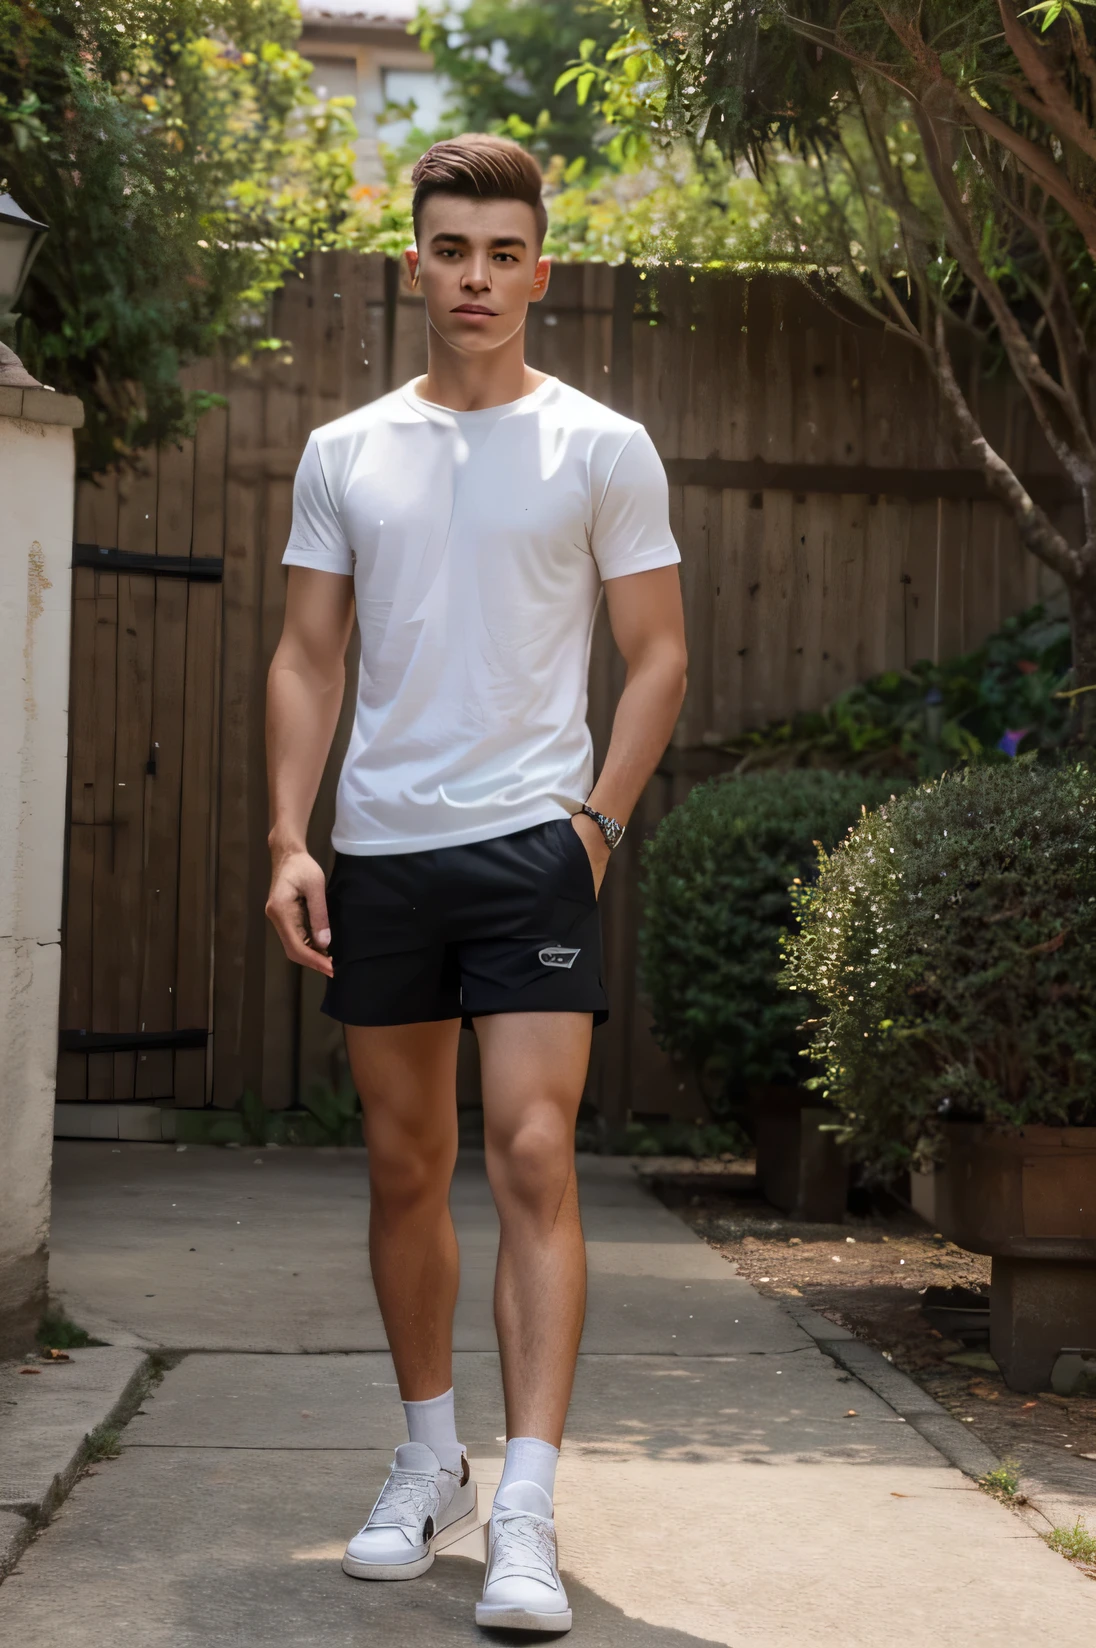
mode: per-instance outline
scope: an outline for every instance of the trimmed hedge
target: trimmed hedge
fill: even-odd
[[[727,1114],[752,1084],[800,1084],[810,1072],[800,1055],[809,1038],[798,1028],[811,1009],[810,998],[790,996],[779,984],[781,933],[793,924],[789,884],[815,874],[818,841],[832,848],[859,815],[905,785],[900,781],[816,769],[715,779],[697,786],[661,823],[643,851],[643,919],[639,945],[641,982],[653,1006],[656,1037],[667,1050],[689,1061],[699,1070],[716,1113]]]
[[[820,878],[797,896],[798,933],[786,941],[785,985],[796,1002],[808,991],[822,1006],[812,1028],[811,1052],[825,1070],[817,1085],[844,1112],[848,1141],[870,1169],[884,1176],[939,1152],[942,1122],[960,1119],[1014,1127],[1026,1124],[1096,1125],[1096,775],[1086,766],[1047,768],[1026,757],[1006,766],[973,767],[908,792],[860,820],[844,843],[820,856]]]

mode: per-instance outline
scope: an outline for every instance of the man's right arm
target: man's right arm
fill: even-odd
[[[272,857],[272,880],[265,912],[278,931],[288,958],[331,977],[333,964],[326,952],[330,939],[323,869],[307,851],[307,827],[341,709],[345,678],[345,653],[355,616],[352,577],[290,564],[283,632],[270,666],[267,689],[266,742],[271,825],[268,840]]]

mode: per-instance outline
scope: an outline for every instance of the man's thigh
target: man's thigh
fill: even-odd
[[[474,1019],[479,1045],[485,1125],[489,1135],[512,1135],[536,1117],[559,1130],[562,1137],[572,1138],[589,1066],[593,1019],[591,1012],[515,1012],[486,1015]]]
[[[460,1019],[382,1026],[345,1025],[346,1043],[354,1083],[362,1102],[365,1137],[369,1146],[382,1149],[390,1142],[412,1141],[421,1147],[437,1146],[456,1137],[456,1071]]]

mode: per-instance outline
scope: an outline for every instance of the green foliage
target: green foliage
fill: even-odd
[[[1020,1468],[1018,1462],[1012,1459],[1006,1459],[997,1467],[979,1479],[981,1486],[994,1497],[1004,1502],[1015,1500],[1019,1493],[1020,1481]]]
[[[258,1095],[250,1088],[246,1088],[242,1094],[238,1105],[242,1138],[241,1142],[260,1147],[269,1141],[269,1119],[272,1113],[266,1109]]]
[[[64,1350],[102,1345],[106,1342],[93,1337],[71,1320],[60,1305],[52,1305],[42,1317],[37,1333],[37,1342],[41,1347]]]
[[[885,1176],[932,1160],[939,1151],[943,1122],[966,1119],[1000,1126],[1096,1124],[1096,779],[1089,767],[1039,767],[1031,756],[1003,765],[979,765],[921,786],[862,818],[838,848],[820,853],[820,879],[796,894],[798,932],[786,940],[785,987],[819,1002],[809,1052],[824,1068],[814,1083],[843,1112],[844,1136],[869,1168]]]
[[[651,264],[683,260],[697,265],[747,267],[756,263],[769,215],[762,188],[750,177],[736,177],[717,157],[704,172],[683,147],[618,170],[605,166],[577,171],[557,155],[545,166],[545,199],[549,220],[544,252],[564,261]],[[402,155],[389,158],[387,182],[355,189],[355,218],[350,233],[357,248],[397,257],[412,243],[410,161]],[[408,140],[417,157],[430,139],[420,133]]]
[[[794,772],[716,779],[698,786],[662,822],[643,850],[643,924],[640,935],[640,974],[652,1006],[659,1043],[697,1068],[717,1114],[727,1112],[751,1084],[798,1084],[806,1074],[799,1055],[807,1040],[799,1027],[811,1004],[788,995],[779,985],[781,934],[791,921],[789,885],[812,874],[817,840],[831,845],[844,834],[863,805],[874,806],[895,787],[875,777],[819,771]]]
[[[732,1122],[716,1123],[657,1122],[633,1120],[627,1124],[618,1145],[619,1152],[639,1156],[683,1156],[695,1159],[716,1158],[723,1156],[744,1157],[750,1152],[750,1142],[743,1130]]]
[[[337,1086],[321,1081],[313,1082],[303,1096],[303,1105],[316,1121],[330,1143],[340,1145],[360,1144],[362,1139],[362,1115],[360,1101],[348,1072]]]
[[[556,83],[560,66],[581,50],[599,55],[612,46],[619,24],[609,8],[597,0],[472,0],[459,8],[422,6],[411,27],[434,60],[435,67],[452,91],[445,131],[500,131],[520,141],[545,160],[560,155],[574,176],[597,159],[602,119],[592,103],[562,97]]]
[[[811,765],[902,775],[912,778],[935,777],[965,761],[1006,759],[1021,750],[1050,749],[1063,743],[1069,729],[1069,699],[1060,696],[1070,675],[1070,632],[1068,622],[1039,605],[1006,622],[980,649],[938,665],[923,660],[907,670],[886,672],[846,691],[820,712],[800,714],[786,721],[730,739],[718,746],[738,758],[737,772]]]
[[[573,64],[573,86],[597,87],[602,114],[649,147],[687,140],[700,160],[714,147],[733,168],[747,167],[762,181],[768,210],[758,259],[772,267],[796,270],[845,316],[851,304],[910,342],[936,377],[950,433],[1010,509],[1024,545],[1064,579],[1073,605],[1078,670],[1075,732],[1085,746],[1096,745],[1096,621],[1089,592],[1096,569],[1096,425],[1089,364],[1096,344],[1096,104],[1096,4],[1051,0],[1018,13],[1007,0],[923,0],[915,6],[863,0],[644,0],[643,24],[633,36],[639,71],[627,56]],[[981,423],[976,378],[998,370],[1012,374],[1057,460],[1083,495],[1084,507],[1071,524],[1052,518],[1031,499]]]
[[[126,461],[138,448],[183,437],[210,400],[181,386],[179,368],[224,344],[239,352],[267,343],[265,305],[301,252],[338,244],[349,203],[353,128],[344,99],[321,104],[309,88],[310,65],[292,49],[300,18],[291,0],[39,0],[36,7],[0,0],[0,177],[25,210],[51,225],[22,299],[16,347],[35,376],[84,400],[87,422],[78,439],[83,468],[93,471]]]
[[[93,1464],[118,1457],[121,1451],[121,1434],[118,1428],[105,1424],[101,1424],[85,1435],[84,1444],[84,1464]]]
[[[685,143],[651,148],[633,117],[642,100],[641,67],[627,11],[597,0],[576,7],[559,0],[534,5],[525,0],[475,0],[459,13],[424,7],[413,25],[452,90],[445,122],[435,131],[412,130],[397,151],[386,152],[386,182],[356,189],[355,245],[397,257],[412,242],[410,169],[430,141],[464,130],[496,130],[516,138],[537,154],[544,168],[549,221],[545,252],[568,262],[594,261],[651,263],[677,261],[744,267],[767,247],[769,211],[762,188],[753,177],[737,175],[712,147],[700,163]],[[577,85],[580,70],[608,85],[603,58],[615,69],[626,62],[622,84],[630,89],[612,104],[590,96],[590,80]]]
[[[1062,1526],[1056,1527],[1048,1534],[1042,1536],[1050,1549],[1072,1560],[1087,1564],[1096,1564],[1096,1536],[1089,1531],[1079,1517],[1072,1527]]]

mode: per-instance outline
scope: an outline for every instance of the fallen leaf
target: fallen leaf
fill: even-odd
[[[975,1380],[968,1387],[970,1394],[984,1401],[999,1401],[1000,1392],[983,1381]]]
[[[858,1411],[850,1409],[846,1411],[845,1417],[858,1417]]]
[[[911,1497],[911,1496],[898,1492],[891,1490],[891,1497],[902,1498]]]
[[[70,1355],[65,1351],[54,1348],[47,1348],[43,1351],[43,1355],[47,1356],[54,1361],[71,1361]]]
[[[1029,1411],[1036,1408],[1038,1404],[1036,1400],[1033,1400],[1022,1405],[1021,1411]]]
[[[1085,1453],[1079,1453],[1077,1456],[1088,1460],[1096,1460],[1096,1453],[1087,1452]]]
[[[40,1374],[41,1370],[40,1368],[25,1366],[18,1370],[20,1374],[28,1374],[35,1375]]]

